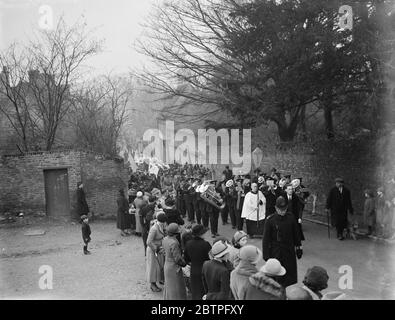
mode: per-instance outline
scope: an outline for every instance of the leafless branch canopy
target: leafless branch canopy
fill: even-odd
[[[113,156],[117,154],[117,142],[124,124],[128,122],[130,115],[127,108],[129,102],[133,94],[133,89],[131,79],[107,75],[99,78],[80,87],[78,91],[73,94],[73,123],[76,129],[77,142],[81,147],[90,149],[92,151]]]
[[[233,104],[234,100],[229,98],[227,82],[239,82],[243,76],[243,66],[248,58],[242,55],[234,55],[227,50],[228,44],[228,37],[232,32],[229,22],[229,5],[231,1],[218,2],[218,1],[188,0],[184,1],[167,1],[164,6],[156,7],[157,13],[148,20],[145,26],[148,31],[144,40],[139,42],[139,50],[151,59],[156,66],[155,72],[144,70],[139,76],[150,88],[151,92],[160,93],[164,99],[168,99],[168,106],[162,110],[163,113],[179,120],[191,122],[209,118],[223,110],[224,105]],[[184,108],[192,104],[197,110],[192,110]]]
[[[6,51],[0,54],[0,66],[3,70],[0,92],[2,97],[12,105],[12,110],[8,108],[2,108],[2,112],[9,118],[11,124],[22,141],[24,150],[28,151],[32,146],[32,139],[37,147],[47,150],[52,148],[60,124],[68,112],[71,105],[70,100],[70,88],[81,78],[84,68],[83,63],[89,58],[99,52],[101,47],[100,42],[91,37],[91,33],[87,31],[84,25],[77,23],[71,27],[67,26],[62,17],[53,31],[41,30],[28,45],[21,48],[15,44]]]

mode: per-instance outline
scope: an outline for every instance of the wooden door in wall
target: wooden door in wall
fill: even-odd
[[[67,169],[49,169],[44,171],[45,190],[46,208],[46,214],[53,217],[60,216],[70,216],[70,205],[69,190],[68,173]]]

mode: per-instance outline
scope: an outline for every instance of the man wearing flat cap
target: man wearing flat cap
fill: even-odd
[[[330,191],[326,203],[326,210],[328,215],[330,211],[332,226],[336,226],[337,234],[337,238],[340,240],[344,240],[344,234],[343,236],[344,229],[347,229],[348,225],[348,213],[353,214],[353,209],[351,199],[351,194],[349,190],[344,187],[344,180],[341,178],[335,178],[335,186]]]

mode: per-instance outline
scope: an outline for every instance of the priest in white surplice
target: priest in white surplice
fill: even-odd
[[[257,183],[252,183],[251,187],[251,191],[246,194],[243,205],[242,213],[241,217],[246,219],[247,232],[250,237],[252,237],[256,234],[263,233],[263,224],[265,220],[266,206],[266,199],[262,192],[258,190],[258,186]]]

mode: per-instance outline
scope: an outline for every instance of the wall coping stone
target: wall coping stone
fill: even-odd
[[[118,161],[123,160],[122,158],[118,156],[114,156],[112,157],[98,153],[93,152],[86,150],[81,150],[73,148],[71,149],[59,149],[48,151],[40,151],[28,152],[21,154],[5,154],[1,156],[4,158],[19,158],[27,156],[36,155],[41,155],[58,154],[67,153],[65,154],[76,153],[80,153],[88,155],[98,156],[103,158],[103,160],[111,160]]]

